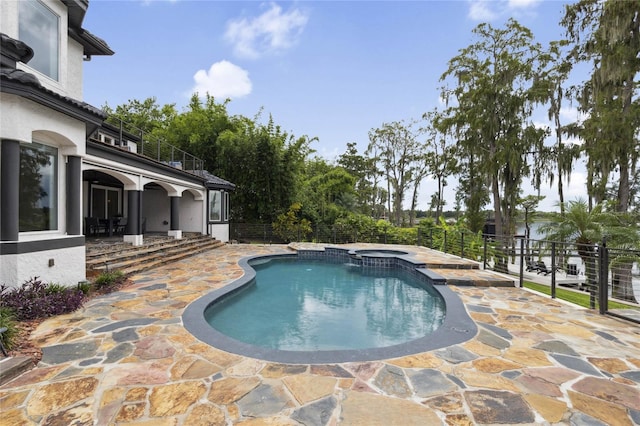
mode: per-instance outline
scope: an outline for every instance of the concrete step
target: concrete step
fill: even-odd
[[[32,369],[35,365],[31,357],[21,356],[13,357],[6,358],[0,361],[0,386],[12,380],[28,370]]]
[[[123,268],[122,271],[125,275],[130,275],[159,266],[172,262],[176,262],[185,258],[211,250],[224,245],[224,243],[217,241],[214,245],[198,247],[186,252],[175,253],[169,256],[160,258],[150,259],[142,263],[136,263],[130,266]]]
[[[107,259],[96,260],[88,263],[93,269],[100,270],[111,269],[109,270],[122,269],[134,264],[143,263],[156,259],[167,259],[179,254],[195,252],[199,250],[217,247],[220,242],[217,240],[209,239],[205,241],[193,242],[178,244],[174,244],[161,247],[155,247],[150,250],[141,250],[137,252],[130,252],[126,254],[117,254]]]
[[[91,259],[87,261],[87,265],[88,275],[95,275],[108,270],[119,270],[127,275],[138,272],[171,262],[209,250],[222,246],[224,243],[206,236],[203,238],[191,238],[149,247],[144,246],[139,248],[139,250],[128,250],[124,252],[113,253],[111,257],[103,256],[97,259]]]
[[[146,239],[143,246],[134,246],[129,243],[122,243],[108,244],[103,247],[96,248],[94,247],[88,247],[86,254],[87,263],[92,264],[93,260],[110,259],[120,255],[124,257],[136,254],[143,251],[151,251],[161,249],[164,247],[175,246],[185,244],[194,243],[199,241],[212,240],[210,236],[197,235],[199,236],[192,236],[178,240],[171,237],[153,237],[153,239]]]

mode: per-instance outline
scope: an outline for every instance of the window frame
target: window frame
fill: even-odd
[[[223,190],[216,190],[210,189],[208,193],[209,194],[208,205],[208,222],[213,223],[217,223],[222,222],[223,206]],[[214,210],[214,200],[217,200],[218,208]],[[217,218],[213,218],[214,211],[218,213]],[[215,196],[217,194],[219,198]]]
[[[61,207],[60,198],[61,174],[61,153],[59,147],[47,144],[38,140],[34,140],[30,143],[24,143],[20,145],[20,156],[22,157],[23,153],[23,149],[35,149],[43,151],[54,159],[54,165],[47,165],[47,167],[52,167],[53,169],[50,175],[54,182],[49,186],[53,188],[54,196],[48,195],[49,200],[49,215],[47,219],[49,226],[45,229],[23,229],[22,219],[24,219],[23,212],[18,211],[19,223],[19,233],[27,235],[37,233],[37,234],[46,233],[59,233],[61,225],[60,209]],[[22,194],[23,182],[18,183],[20,187],[19,198]],[[22,176],[22,163],[20,166],[21,170],[20,173]]]
[[[26,66],[44,76],[58,83],[61,81],[62,41],[61,33],[62,21],[62,17],[47,5],[39,0],[20,0],[18,8],[18,32],[20,40],[24,42],[34,50],[34,57]],[[23,18],[23,8],[31,8],[42,16],[54,18],[52,21],[47,20],[47,25],[52,27],[53,31],[48,31],[44,36],[38,31],[34,32],[26,29],[26,18]],[[40,67],[38,61],[46,59],[44,53],[38,51],[40,46],[47,46],[46,67]],[[50,43],[55,42],[55,49],[51,49]],[[54,30],[56,33],[55,37],[51,37]],[[35,43],[31,36],[35,37]],[[54,54],[50,50],[55,50]],[[51,63],[55,60],[55,64]]]

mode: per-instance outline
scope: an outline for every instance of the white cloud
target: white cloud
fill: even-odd
[[[491,21],[497,18],[498,14],[491,10],[491,6],[493,2],[482,0],[469,0],[470,6],[468,15],[470,19],[477,21]]]
[[[541,1],[539,0],[508,0],[508,8],[513,9],[526,9],[534,7]]]
[[[298,9],[293,9],[285,13],[282,12],[282,8],[275,3],[271,3],[270,8],[258,17],[233,20],[228,23],[224,38],[233,45],[235,54],[241,57],[254,59],[264,54],[281,52],[293,46],[302,32],[308,20],[308,14]]]
[[[495,20],[499,18],[511,16],[516,16],[533,12],[541,0],[468,0],[469,8],[468,17],[472,20],[485,22]]]
[[[206,93],[220,99],[244,97],[252,92],[252,84],[247,71],[232,63],[225,60],[222,60],[211,65],[208,71],[204,70],[200,70],[195,73],[194,78],[196,84],[192,92],[197,93],[202,96]]]

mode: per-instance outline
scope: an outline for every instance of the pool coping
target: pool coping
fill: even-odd
[[[285,253],[244,257],[238,263],[245,274],[222,288],[209,292],[188,305],[182,315],[183,326],[193,335],[201,341],[221,350],[253,358],[285,364],[329,364],[390,359],[415,354],[459,344],[471,339],[477,334],[478,328],[469,315],[459,296],[446,285],[432,285],[446,303],[446,313],[442,325],[435,331],[426,336],[400,344],[378,348],[343,350],[293,351],[266,348],[242,342],[227,336],[208,324],[204,315],[205,310],[218,300],[235,293],[251,283],[257,274],[249,262],[264,258],[301,258],[298,253]],[[417,264],[416,271],[430,281],[429,270]]]

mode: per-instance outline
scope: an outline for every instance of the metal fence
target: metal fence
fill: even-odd
[[[550,286],[551,297],[555,298],[558,288],[589,295],[589,307],[602,313],[640,323],[640,251],[608,247],[605,241],[595,244],[583,244],[529,239],[519,236],[497,238],[493,235],[474,234],[457,230],[444,230],[440,228],[423,229],[415,228],[400,230],[396,229],[363,231],[342,226],[312,226],[311,231],[305,232],[294,229],[288,233],[291,241],[335,244],[366,243],[419,245],[479,262],[481,267],[518,277],[521,286],[527,281]],[[275,232],[271,224],[231,223],[230,238],[239,242],[249,243],[278,244],[287,242]]]

